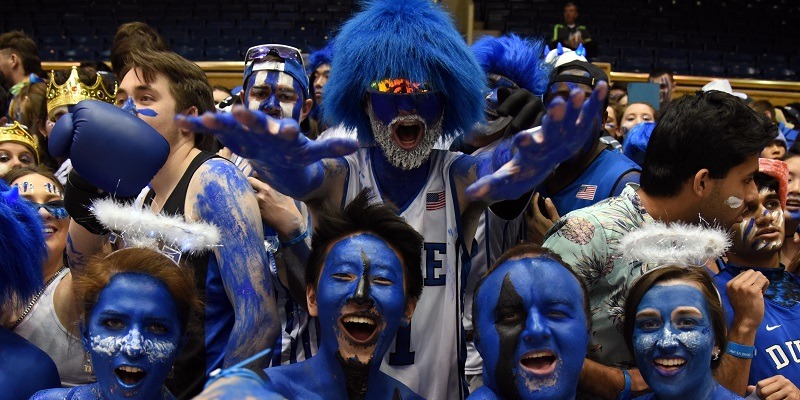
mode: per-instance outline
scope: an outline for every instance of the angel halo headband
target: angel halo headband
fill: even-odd
[[[101,199],[93,202],[92,211],[98,221],[113,233],[110,238],[112,244],[116,242],[117,238],[122,238],[126,247],[146,247],[159,251],[179,265],[183,254],[196,255],[208,251],[217,246],[220,240],[219,228],[211,224],[202,222],[187,222],[178,216],[167,216],[146,211],[133,205],[124,205],[116,202],[112,199]]]
[[[639,229],[630,232],[621,238],[619,244],[619,250],[626,263],[640,262],[645,270],[665,265],[700,266],[723,255],[731,247],[731,241],[727,233],[719,228],[680,223],[673,223],[669,225],[662,222],[652,222]]]

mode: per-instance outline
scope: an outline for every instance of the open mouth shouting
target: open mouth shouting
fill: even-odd
[[[422,141],[426,129],[424,121],[418,116],[414,115],[410,116],[402,116],[397,118],[391,125],[392,134],[392,138],[396,145],[400,148],[407,151],[413,150]]]
[[[542,350],[533,350],[526,353],[520,358],[519,365],[528,373],[540,377],[546,377],[552,374],[556,369],[558,358],[554,352],[548,349]]]
[[[351,345],[358,347],[370,347],[376,344],[378,335],[381,318],[377,315],[367,311],[363,312],[352,313],[345,315],[340,318],[339,322],[343,336]]]
[[[143,381],[143,380],[147,374],[145,371],[140,368],[132,366],[127,366],[123,365],[115,369],[114,372],[118,379],[120,383],[127,387],[131,387],[136,385]]]
[[[653,360],[653,364],[655,365],[656,371],[660,374],[664,376],[672,376],[676,374],[684,367],[687,362],[685,359],[677,357],[673,357],[669,358],[657,358]]]

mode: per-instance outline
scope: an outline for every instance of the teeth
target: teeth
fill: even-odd
[[[522,359],[531,359],[535,358],[552,356],[552,353],[548,351],[543,351],[539,352],[533,353],[527,355]]]
[[[682,359],[665,359],[661,358],[663,359],[658,359],[654,360],[655,363],[659,365],[668,366],[678,366],[682,365],[686,363],[686,361]]]
[[[43,230],[43,232],[47,234],[52,233],[55,231],[54,228],[50,227],[45,227]]]
[[[120,369],[120,370],[131,373],[143,372],[143,370],[139,368],[135,367],[127,366],[122,366],[118,368]]]
[[[348,323],[360,323],[372,325],[375,325],[375,322],[371,319],[366,317],[350,316],[343,319],[343,322]]]

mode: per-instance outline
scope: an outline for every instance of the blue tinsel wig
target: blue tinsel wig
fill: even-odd
[[[524,39],[514,34],[509,34],[499,37],[485,36],[473,44],[471,48],[479,64],[487,74],[491,73],[503,76],[511,80],[519,86],[539,96],[543,95],[547,89],[552,67],[544,61],[544,50],[546,45],[542,39]]]
[[[46,254],[45,240],[42,231],[41,220],[37,212],[27,205],[20,196],[16,187],[10,189],[4,181],[0,180],[0,304],[6,304],[10,300],[15,299],[27,302],[43,284],[41,268],[42,262]]]
[[[320,66],[324,64],[329,64],[332,62],[334,53],[334,42],[332,38],[324,47],[318,50],[311,49],[312,51],[309,57],[308,64],[306,68],[307,74],[311,75]],[[310,83],[313,85],[313,82]]]
[[[372,143],[373,139],[369,117],[365,111],[366,93],[372,82],[390,78],[402,78],[421,83],[428,83],[442,94],[444,106],[443,136],[454,136],[470,129],[473,124],[483,118],[485,80],[476,78],[485,75],[447,13],[430,0],[369,0],[364,2],[365,8],[345,23],[336,38],[337,45],[330,78],[327,82],[323,104],[330,125],[344,124],[347,128],[357,128],[359,141],[363,144]]]

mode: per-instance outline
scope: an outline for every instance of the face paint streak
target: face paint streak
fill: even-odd
[[[750,219],[744,220],[740,223],[741,240],[744,243],[748,242],[751,238],[751,232],[754,237],[756,230],[752,229],[755,227],[755,219],[751,218]]]
[[[505,274],[500,291],[495,312],[499,314],[503,310],[515,311],[521,313],[518,322],[513,324],[496,324],[495,328],[500,339],[499,355],[496,367],[496,380],[494,384],[504,398],[515,399],[520,397],[516,386],[515,369],[520,367],[513,362],[517,344],[527,318],[527,314],[524,310],[522,297],[518,294],[510,278],[510,273]]]
[[[362,248],[361,257],[363,265],[363,271],[359,281],[357,287],[356,291],[354,295],[354,300],[361,302],[368,301],[369,299],[369,284],[370,264],[370,260]]]
[[[155,117],[159,115],[156,111],[148,108],[139,108],[141,109],[137,109],[137,112],[142,115],[150,117]]]
[[[125,336],[121,338],[112,336],[104,337],[97,335],[91,338],[91,347],[95,352],[107,355],[112,356],[121,351],[133,357],[142,354],[146,354],[150,362],[163,362],[171,358],[175,351],[176,347],[171,343],[166,341],[149,339],[143,340],[139,330],[134,328]]]
[[[737,209],[741,207],[742,206],[744,202],[743,200],[739,198],[734,196],[730,196],[725,202],[725,204],[729,207],[733,209]]]

